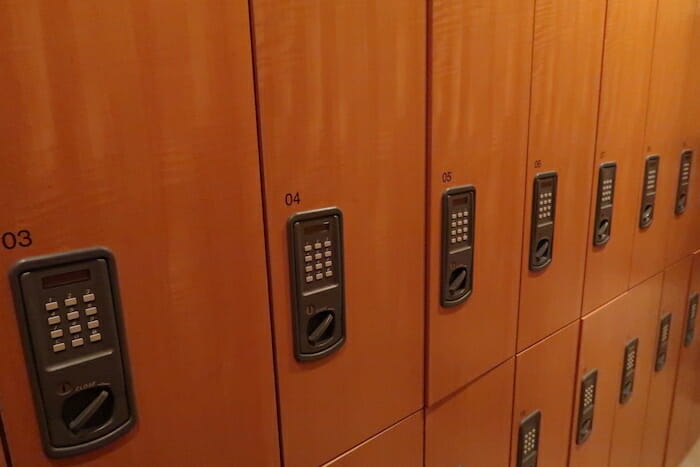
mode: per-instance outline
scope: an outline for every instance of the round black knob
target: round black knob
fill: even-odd
[[[685,210],[685,209],[687,198],[686,193],[685,195],[684,193],[679,196],[677,204],[677,209],[675,210],[679,213]]]
[[[603,241],[608,237],[609,233],[610,223],[607,219],[603,219],[599,224],[596,233],[598,242]]]
[[[541,239],[538,243],[535,252],[535,261],[537,265],[543,264],[549,259],[550,255],[550,243],[549,239]]]
[[[463,266],[459,266],[454,269],[450,274],[448,281],[448,291],[451,296],[460,295],[466,290],[468,282],[468,271],[467,267]]]
[[[325,344],[333,337],[335,330],[335,314],[333,309],[326,309],[321,310],[309,319],[307,329],[307,338],[310,344],[314,346],[320,346]]]
[[[644,207],[642,215],[642,224],[646,226],[650,224],[652,220],[653,210],[653,206],[650,204]]]
[[[64,422],[71,431],[77,433],[97,429],[108,423],[112,416],[114,405],[114,400],[113,395],[109,388],[105,386],[97,386],[77,392],[64,401],[62,413]]]

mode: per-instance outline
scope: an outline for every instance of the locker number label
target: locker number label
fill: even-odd
[[[301,200],[299,192],[292,193],[290,192],[291,193],[286,193],[285,196],[284,201],[286,206],[291,206],[295,204],[300,204]]]
[[[1,242],[4,249],[8,250],[12,250],[18,247],[25,248],[32,246],[33,241],[31,233],[29,230],[24,229],[16,232],[7,231],[2,234],[1,238]]]

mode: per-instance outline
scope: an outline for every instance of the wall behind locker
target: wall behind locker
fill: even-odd
[[[421,0],[374,0],[306,1],[254,0],[255,39],[267,222],[282,437],[285,466],[317,465],[328,461],[423,407],[424,268],[426,79],[425,56],[426,4]],[[344,218],[346,342],[339,350],[319,361],[300,363],[294,357],[286,222],[292,213],[332,206],[341,208]],[[299,203],[285,203],[286,193],[298,194]]]
[[[98,245],[110,247],[116,255],[139,421],[137,427],[110,447],[60,462],[64,465],[106,466],[129,465],[279,465],[279,460],[255,117],[253,78],[247,1],[228,1],[48,2],[28,0],[0,4],[0,96],[4,110],[0,114],[0,138],[3,142],[3,168],[0,180],[2,231],[31,231],[31,247],[0,250],[0,269],[7,271],[19,258]],[[8,282],[0,284],[0,339],[2,343],[0,393],[5,429],[15,467],[53,465],[42,451]]]
[[[429,150],[429,203],[428,226],[429,234],[428,297],[428,404],[434,403],[514,354],[519,290],[522,213],[524,191],[532,36],[533,1],[499,0],[485,3],[479,0],[437,0],[432,2],[431,99],[431,144]],[[451,309],[440,305],[443,237],[442,196],[445,188],[471,184],[476,191],[473,285],[472,293],[465,301]]]

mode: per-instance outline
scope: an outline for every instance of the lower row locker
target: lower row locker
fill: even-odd
[[[419,412],[403,420],[366,441],[323,466],[324,467],[383,467],[387,466],[418,467],[423,466],[423,412]]]
[[[584,317],[581,334],[571,446],[570,465],[576,467],[590,466],[595,467],[607,465],[625,467],[638,464],[640,460],[644,418],[647,403],[650,373],[653,365],[658,312],[663,274],[659,274]]]
[[[680,349],[683,338],[683,326],[685,319],[688,285],[692,264],[692,257],[689,256],[665,270],[663,278],[663,287],[657,322],[655,349],[643,435],[641,462],[640,467],[660,467],[664,465],[664,457],[674,392]]]
[[[567,463],[569,451],[569,435],[571,423],[572,405],[575,390],[574,379],[576,371],[579,331],[579,322],[577,321],[517,355],[516,360],[515,395],[514,401],[511,449],[511,465],[516,467],[547,466],[563,466]]]
[[[509,465],[510,430],[513,401],[514,373],[515,368],[514,359],[512,358],[484,375],[466,387],[451,395],[426,410],[425,439],[425,467],[450,467],[461,466],[498,467]]]
[[[0,369],[0,405],[9,454],[15,467],[87,465],[95,467],[138,465],[279,466],[277,414],[267,281],[248,6],[247,0],[216,1],[60,2],[25,0],[0,5],[0,101],[0,139],[3,145],[3,169],[0,177],[2,229],[19,233],[19,245],[0,254]],[[66,274],[37,264],[27,277],[45,277],[13,298],[6,275],[20,259],[59,253]],[[33,342],[22,337],[30,319],[36,324]],[[111,250],[118,277],[107,266],[110,255],[99,244]],[[50,447],[52,455],[76,456],[57,461],[46,457]],[[129,400],[127,371],[130,367],[133,400]],[[83,262],[86,247],[99,257]],[[116,325],[118,315],[123,316],[123,329]]]
[[[673,403],[668,431],[665,467],[676,467],[684,458],[695,442],[698,436],[697,428],[700,404],[700,383],[697,369],[700,368],[700,340],[697,336],[696,323],[696,315],[699,310],[698,299],[700,292],[700,252],[696,252],[692,257],[692,271],[689,285],[684,301],[684,311],[682,319],[681,340]]]
[[[421,0],[252,0],[266,221],[283,461],[287,467],[322,465],[422,408],[423,402],[424,323],[426,64],[425,59],[426,3]]]

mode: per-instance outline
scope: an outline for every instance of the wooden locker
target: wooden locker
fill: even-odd
[[[582,299],[586,244],[590,237],[587,219],[592,177],[591,157],[594,152],[605,13],[605,0],[578,0],[568,1],[543,0],[536,2],[531,107],[523,237],[523,253],[518,341],[519,351],[579,318]],[[533,271],[529,268],[531,249],[531,225],[538,212],[533,213],[533,189],[536,175],[556,170],[558,187],[554,203],[554,233],[551,263],[543,270]]]
[[[661,305],[657,319],[656,348],[658,352],[662,324],[665,317],[670,315],[670,322],[665,361],[658,371],[653,363],[646,413],[640,467],[658,467],[663,465],[666,442],[671,414],[678,361],[682,337],[685,315],[689,277],[691,272],[692,258],[688,257],[664,271]]]
[[[519,452],[519,438],[527,435],[529,426],[527,420],[539,411],[539,418],[537,460],[538,465],[566,465],[569,453],[569,435],[572,418],[572,404],[574,397],[579,334],[579,320],[516,356],[516,374],[512,432],[511,437],[511,465],[518,466]]]
[[[428,404],[434,403],[514,354],[517,322],[521,241],[516,233],[521,229],[525,169],[531,57],[533,1],[499,0],[485,3],[477,0],[437,0],[432,3],[431,124],[432,133],[429,161],[429,192],[428,359]],[[453,307],[441,306],[441,297],[443,258],[443,194],[446,188],[473,184],[476,194],[475,225],[472,292],[464,302]]]
[[[655,346],[653,338],[660,299],[662,275],[658,275],[601,307],[583,318],[579,355],[576,395],[574,409],[570,462],[571,467],[610,465],[638,465],[641,449],[643,420],[647,397],[650,367]],[[592,425],[589,435],[578,442],[582,380],[597,370],[597,377]],[[633,393],[624,405],[619,403],[621,390],[624,351],[627,344],[634,338],[639,338]]]
[[[324,465],[324,467],[381,467],[391,465],[397,465],[409,467],[421,467],[423,463],[423,413],[419,412],[403,420],[366,441],[334,460]]]
[[[588,248],[584,283],[583,314],[588,312],[628,289],[634,232],[638,222],[643,160],[639,157],[643,144],[656,13],[657,0],[609,0],[607,4],[605,41],[603,58],[598,130],[593,172],[593,185],[588,232]],[[597,216],[601,165],[615,163],[612,217],[610,223],[606,216]],[[610,226],[607,237],[597,238],[597,229],[604,228],[605,223]],[[600,206],[605,206],[606,202],[601,200]]]
[[[246,0],[229,1],[51,2],[28,0],[0,5],[0,97],[5,107],[0,116],[0,137],[5,155],[1,179],[3,232],[28,231],[20,236],[28,246],[0,250],[0,269],[6,272],[20,258],[101,245],[109,247],[116,255],[139,425],[109,447],[62,461],[61,465],[279,465],[271,333],[269,315],[248,9]],[[2,343],[0,391],[5,429],[14,466],[54,465],[42,451],[9,284],[0,286],[0,339]]]
[[[634,288],[626,295],[624,311],[619,315],[618,328],[622,331],[615,351],[610,354],[610,358],[618,361],[617,391],[619,395],[625,347],[632,339],[638,339],[633,392],[628,401],[623,404],[617,402],[615,410],[614,427],[611,438],[609,467],[626,467],[639,464],[641,460],[645,417],[648,400],[650,379],[654,365],[657,341],[658,319],[663,279],[663,275],[659,274]]]
[[[419,0],[394,0],[378,2],[369,0],[307,1],[254,0],[256,55],[272,299],[282,440],[285,466],[318,465],[328,461],[423,407],[425,202],[425,42],[426,18],[425,3]],[[337,205],[343,217],[346,336],[344,344],[321,360],[303,363],[295,360],[287,224],[291,214]]]
[[[684,341],[685,335],[688,325],[688,318],[691,299],[695,293],[700,293],[700,252],[696,252],[692,257],[692,268],[689,285],[683,301],[683,313],[680,348],[670,421],[667,440],[665,466],[674,467],[680,463],[696,441],[697,434],[693,434],[696,424],[693,420],[698,415],[697,408],[697,403],[700,387],[698,383],[698,368],[700,364],[700,345],[697,333],[697,326],[695,326],[695,337],[686,345]]]
[[[658,0],[658,7],[645,136],[644,152],[640,155],[643,161],[649,155],[660,155],[653,223],[646,229],[636,228],[633,247],[631,286],[663,270],[665,264],[670,265],[693,251],[686,251],[686,243],[675,238],[682,230],[674,213],[675,198],[678,181],[680,155],[688,143],[683,137],[682,118],[685,79],[690,61],[690,53],[694,0]],[[691,218],[689,211],[680,216],[685,219]],[[642,180],[640,176],[639,189],[641,194]]]
[[[499,467],[507,465],[509,460],[509,440],[513,402],[514,368],[514,359],[510,359],[455,394],[426,410],[425,441],[425,467],[449,467],[458,465],[488,467]]]

